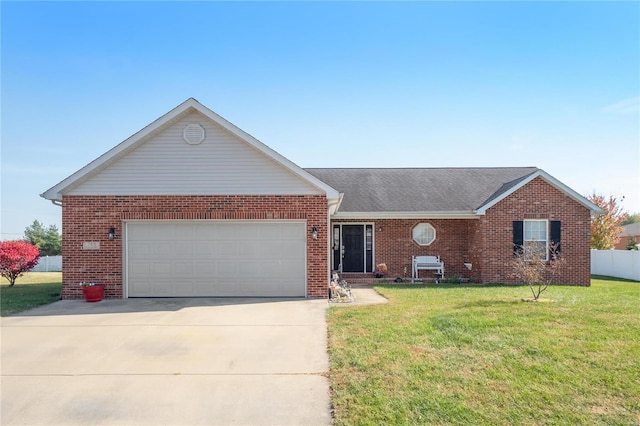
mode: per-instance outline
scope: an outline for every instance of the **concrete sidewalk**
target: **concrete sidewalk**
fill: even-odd
[[[231,425],[327,425],[331,423],[327,349],[326,300],[218,299],[129,299],[88,303],[81,301],[61,301],[14,316],[1,319],[1,424],[6,425],[20,424],[41,425],[157,425]]]
[[[382,296],[370,287],[352,287],[351,290],[355,300],[351,305],[368,305],[383,304],[389,302],[386,298]],[[344,304],[344,306],[348,306],[350,304]]]

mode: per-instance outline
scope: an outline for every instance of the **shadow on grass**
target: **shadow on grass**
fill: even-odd
[[[625,282],[636,283],[640,283],[640,281],[638,281],[622,278],[608,276],[596,275],[591,275],[591,279],[594,280],[608,281]]]
[[[79,315],[112,314],[150,312],[175,312],[195,307],[209,307],[213,308],[232,305],[248,305],[274,303],[286,303],[306,301],[313,302],[313,299],[295,298],[268,298],[248,297],[244,298],[230,297],[203,297],[177,298],[139,298],[117,299],[104,299],[98,302],[87,302],[82,299],[57,300],[55,302],[22,310],[11,314],[13,316],[37,317],[42,316],[64,316]]]
[[[463,309],[468,308],[476,308],[499,307],[504,307],[506,308],[511,307],[516,304],[522,304],[521,298],[514,298],[513,300],[495,299],[476,300],[471,302],[463,303],[454,306],[457,308]]]
[[[434,283],[408,284],[394,284],[390,283],[380,284],[377,283],[372,286],[377,287],[395,289],[422,289],[426,288],[433,289],[451,289],[466,288],[464,289],[473,288],[489,288],[496,287],[494,288],[517,287],[527,287],[526,284],[491,283],[463,283],[459,284],[447,283],[442,283],[438,284]]]
[[[373,286],[385,289],[407,290],[407,291],[423,289],[432,289],[435,291],[448,291],[457,289],[462,290],[488,288],[519,288],[523,290],[523,294],[508,300],[503,294],[495,298],[489,298],[460,303],[452,306],[452,308],[462,309],[471,308],[501,307],[508,308],[522,303],[522,297],[531,297],[529,287],[525,284],[515,284],[493,283],[480,284],[476,283],[453,284],[449,283],[446,284],[425,283],[421,284],[414,284],[406,285],[400,284],[377,284]]]

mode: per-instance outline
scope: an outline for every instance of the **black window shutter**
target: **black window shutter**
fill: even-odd
[[[523,227],[524,221],[513,221],[513,248],[515,256],[523,254],[524,237],[523,232]]]
[[[560,253],[561,245],[560,247],[561,241],[561,221],[550,221],[550,248],[555,248],[556,253]]]

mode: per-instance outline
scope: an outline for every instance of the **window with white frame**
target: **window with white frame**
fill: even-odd
[[[525,258],[532,259],[541,256],[544,261],[548,260],[548,220],[523,220],[523,245]]]
[[[436,237],[436,230],[431,224],[427,223],[420,223],[413,228],[413,240],[418,244],[422,246],[426,246],[432,244]]]

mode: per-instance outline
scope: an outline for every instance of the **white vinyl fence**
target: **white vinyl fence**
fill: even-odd
[[[640,281],[640,251],[622,250],[591,250],[591,274],[616,277]]]
[[[40,257],[38,264],[30,272],[58,272],[62,271],[62,256],[44,256]]]

